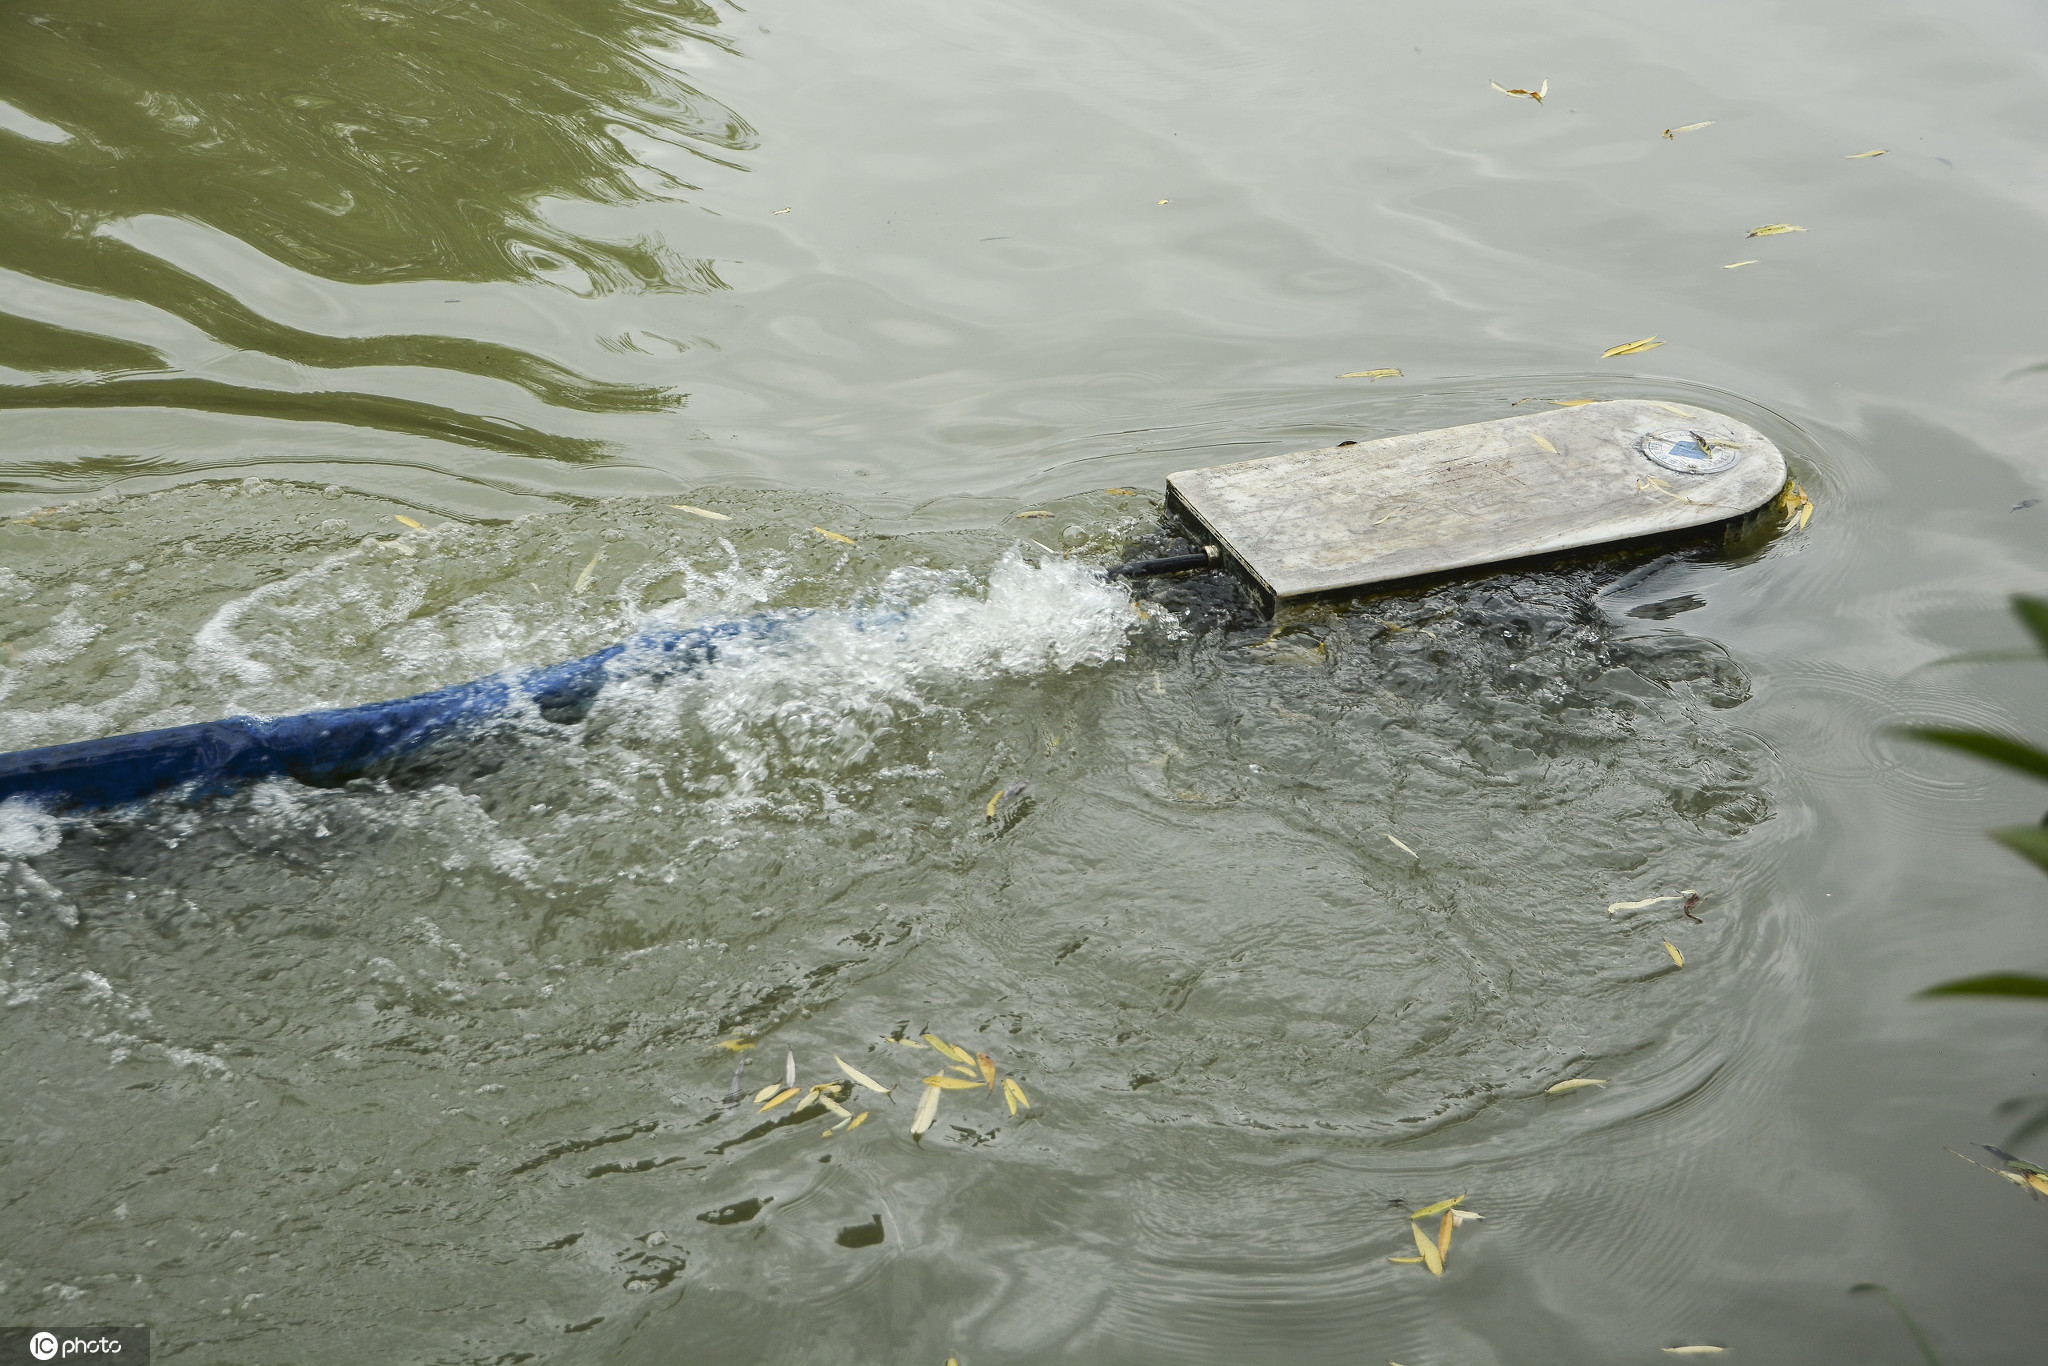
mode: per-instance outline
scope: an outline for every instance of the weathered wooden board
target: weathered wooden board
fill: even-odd
[[[1787,474],[1782,454],[1764,434],[1730,417],[1686,403],[1615,400],[1179,473],[1168,476],[1169,505],[1201,527],[1263,587],[1273,603],[1451,570],[1710,526],[1752,512],[1780,493]],[[1647,437],[1666,463],[1644,453]]]

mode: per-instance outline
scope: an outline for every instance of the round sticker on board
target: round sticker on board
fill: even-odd
[[[1713,438],[1692,429],[1668,429],[1651,433],[1642,438],[1638,446],[1647,458],[1661,467],[1681,473],[1704,475],[1725,471],[1738,462],[1742,453],[1739,443]]]

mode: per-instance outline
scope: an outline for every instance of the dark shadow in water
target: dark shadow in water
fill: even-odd
[[[450,6],[403,0],[372,6],[218,0],[182,7],[173,22],[154,6],[58,0],[32,14],[17,9],[0,20],[0,96],[71,134],[59,143],[9,137],[0,165],[0,268],[165,309],[227,344],[315,367],[428,366],[505,379],[557,405],[593,412],[650,412],[677,404],[668,389],[595,380],[506,345],[450,336],[327,337],[268,320],[226,291],[99,231],[110,222],[157,214],[207,224],[296,269],[351,284],[423,280],[524,281],[575,276],[587,292],[722,290],[709,261],[685,258],[658,240],[599,241],[552,226],[540,207],[549,199],[621,203],[695,188],[636,159],[625,140],[638,137],[723,163],[756,143],[747,122],[647,54],[685,39],[726,48],[714,9],[688,0],[554,0]],[[137,370],[135,343],[108,341],[97,356],[28,332],[48,324],[7,321],[9,363],[36,372]],[[393,408],[370,425],[436,433],[440,419],[411,420]]]

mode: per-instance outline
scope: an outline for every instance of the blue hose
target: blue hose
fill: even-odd
[[[510,671],[406,698],[266,719],[244,716],[0,754],[0,801],[21,798],[47,809],[114,806],[187,785],[199,795],[260,778],[285,776],[311,784],[336,784],[413,753],[435,741],[477,729],[530,705],[545,719],[564,722],[578,720],[608,683],[627,677],[665,677],[697,669],[715,660],[721,644],[762,637],[795,616],[758,616],[691,627],[652,630],[579,659],[547,667]]]

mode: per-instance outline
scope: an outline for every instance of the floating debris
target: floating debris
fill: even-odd
[[[1386,838],[1405,853],[1419,860],[1419,854],[1409,846],[1391,833],[1383,832]]]
[[[1685,960],[1680,950],[1667,939],[1663,941],[1663,946],[1676,966],[1683,968]]]
[[[1785,515],[1785,527],[1805,528],[1814,510],[1814,505],[1797,480],[1789,483],[1779,500],[1779,506]]]
[[[951,1076],[942,1073],[929,1076],[922,1079],[924,1086],[943,1089],[978,1089],[982,1084],[978,1078],[970,1079]]]
[[[1807,231],[1806,227],[1785,223],[1774,223],[1764,225],[1752,230],[1745,235],[1751,238]]]
[[[1537,89],[1513,88],[1505,87],[1494,81],[1489,82],[1492,88],[1506,96],[1528,98],[1540,104],[1548,94],[1548,82],[1546,78]]]
[[[1013,1078],[1003,1078],[1003,1093],[1010,1113],[1013,1117],[1021,1107],[1028,1109],[1030,1104],[1023,1090]]]
[[[1600,354],[1602,359],[1637,353],[1667,344],[1652,336],[1611,347]]]
[[[593,576],[599,563],[604,559],[604,552],[601,548],[584,567],[574,582],[572,592],[579,593],[585,589]]]
[[[1688,1345],[1660,1349],[1665,1353],[1677,1355],[1700,1355],[1719,1354],[1726,1351],[1726,1347],[1707,1345]]]
[[[927,1085],[918,1109],[910,1132],[914,1140],[918,1138],[929,1129],[936,1118],[942,1092],[940,1088]]]
[[[765,1104],[761,1106],[757,1113],[764,1113],[777,1107],[801,1093],[794,1086],[781,1089]]]
[[[828,538],[851,546],[857,544],[853,539],[839,533],[814,525],[810,529]]]
[[[1403,373],[1399,368],[1381,368],[1375,369],[1344,373],[1338,378],[1359,378],[1376,379],[1386,377],[1401,377]]]
[[[1888,154],[1888,149],[1879,148],[1845,156],[1845,159],[1861,159],[1877,157]]]
[[[1674,139],[1676,134],[1699,130],[1712,125],[1715,121],[1709,120],[1663,129],[1661,136],[1666,139]]]
[[[730,515],[691,505],[672,504],[667,506],[690,513],[702,518],[720,521],[733,520]]]
[[[1725,264],[1722,268],[1725,270],[1731,270],[1753,264],[1759,263],[1758,259],[1753,258],[1751,259]]]
[[[1037,509],[1024,511],[1015,514],[1016,519],[1042,519],[1051,517],[1055,514],[1048,510]]]
[[[719,1041],[716,1046],[734,1052],[746,1051],[755,1047],[755,1043],[742,1037],[738,1037],[731,1039]]]
[[[1659,896],[1636,901],[1611,903],[1607,908],[1608,914],[1612,915],[1621,910],[1637,910],[1660,904],[1678,901],[1683,897],[1695,897],[1697,893],[1689,889],[1676,895]]]
[[[413,529],[424,530],[423,524],[408,516],[400,514],[395,514],[393,519]]]
[[[1440,1277],[1443,1273],[1443,1261],[1435,1242],[1426,1236],[1419,1224],[1411,1224],[1411,1229],[1416,1245],[1424,1263],[1432,1274]]]
[[[1021,796],[1029,787],[1029,781],[1021,781],[999,791],[990,798],[985,808],[986,819],[993,821],[996,817],[998,805]]]
[[[1611,1083],[1606,1079],[1582,1078],[1574,1078],[1554,1084],[1546,1089],[1547,1094],[1560,1094],[1588,1087],[1603,1087]]]

